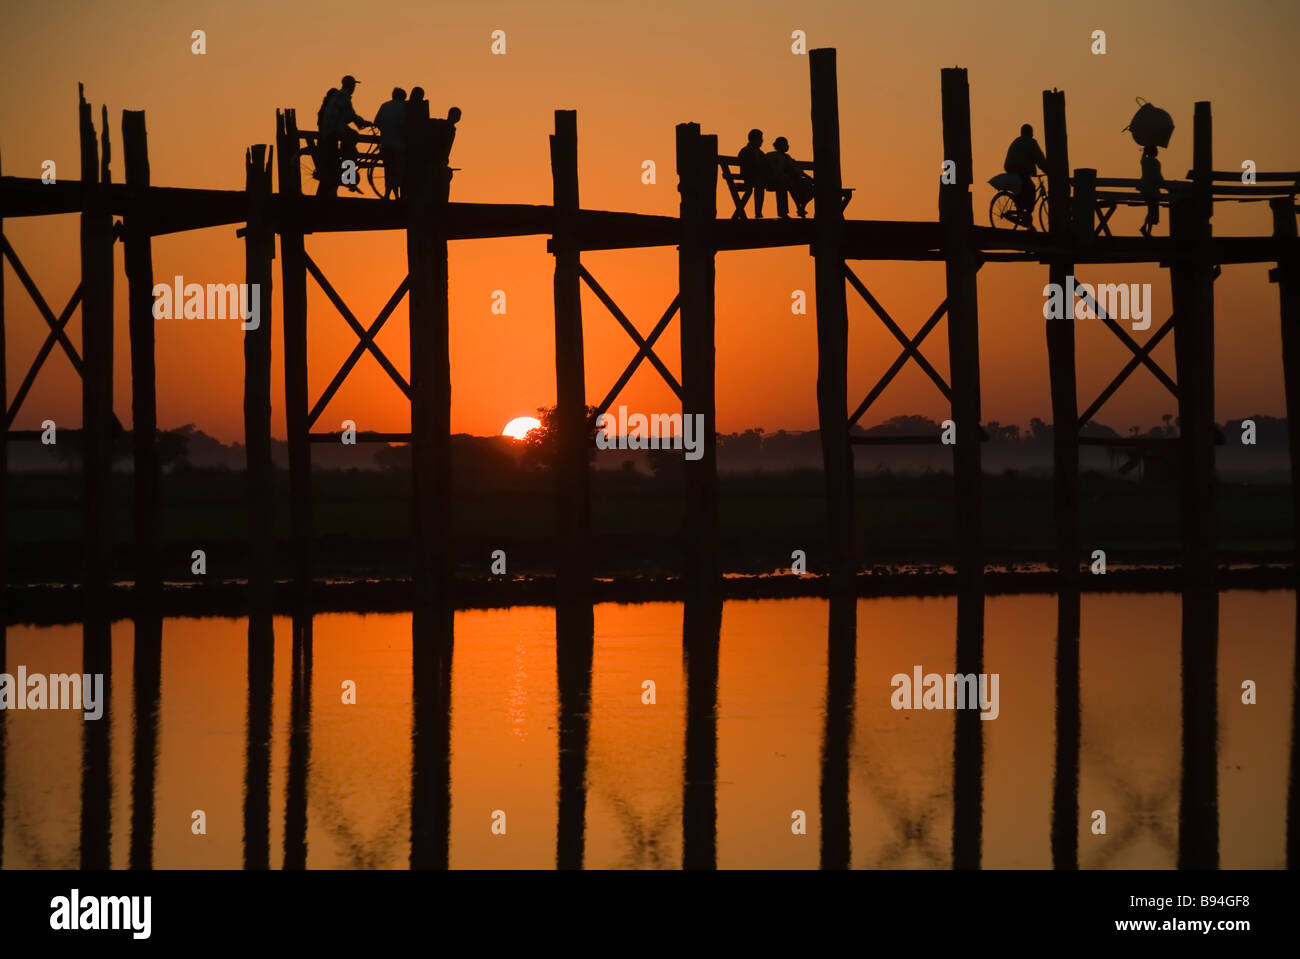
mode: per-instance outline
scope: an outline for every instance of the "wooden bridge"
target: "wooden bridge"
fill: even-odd
[[[1300,420],[1300,269],[1295,172],[1259,173],[1253,185],[1212,167],[1211,105],[1195,104],[1192,171],[1170,196],[1170,238],[1113,237],[1107,210],[1136,198],[1133,183],[1069,167],[1064,93],[1043,92],[1050,229],[1040,233],[978,226],[973,212],[969,90],[964,68],[941,71],[943,155],[957,175],[940,184],[937,221],[899,222],[847,219],[843,202],[835,50],[809,52],[816,212],[810,220],[757,221],[718,211],[718,139],[688,122],[675,130],[681,208],[677,217],[585,210],[579,203],[576,114],[557,110],[551,145],[553,196],[550,205],[460,204],[449,199],[450,124],[418,109],[407,129],[409,181],[399,201],[304,197],[295,111],[278,113],[276,150],[256,144],[246,152],[244,191],[159,188],[150,184],[144,113],[123,112],[124,183],[111,182],[107,109],[96,132],[89,103],[80,101],[81,180],[47,185],[30,178],[0,177],[0,219],[80,213],[81,285],[56,315],[1,232],[0,248],[50,330],[6,413],[5,476],[8,441],[33,440],[37,432],[11,429],[33,380],[55,347],[66,352],[82,379],[86,610],[85,671],[108,672],[111,551],[110,445],[118,423],[112,409],[114,242],[124,242],[132,374],[137,622],[138,659],[156,670],[160,627],[153,607],[161,588],[151,240],[159,235],[236,223],[245,242],[247,284],[258,284],[260,326],[245,332],[244,413],[248,470],[252,606],[264,610],[272,585],[271,346],[273,253],[279,235],[293,558],[298,597],[293,646],[294,688],[309,687],[311,548],[310,444],[339,436],[313,429],[322,409],[366,350],[377,358],[411,402],[411,431],[372,437],[412,446],[417,715],[436,735],[417,737],[415,802],[428,818],[413,826],[413,863],[444,859],[450,677],[451,516],[448,243],[462,239],[547,234],[553,257],[558,468],[557,619],[559,670],[579,677],[562,711],[560,864],[582,860],[580,834],[591,657],[589,441],[580,291],[584,282],[627,331],[637,352],[602,404],[607,407],[643,360],[659,369],[688,413],[704,415],[703,457],[685,462],[688,600],[684,642],[693,679],[687,715],[706,719],[716,711],[717,608],[707,597],[720,578],[715,398],[715,258],[718,251],[807,246],[815,260],[819,420],[828,507],[829,570],[837,599],[831,611],[832,681],[827,712],[837,731],[824,763],[828,783],[847,797],[847,712],[852,703],[853,591],[857,565],[853,489],[853,426],[909,360],[917,363],[951,403],[958,552],[957,673],[981,673],[984,614],[978,272],[988,262],[1040,262],[1061,287],[1079,264],[1157,263],[1169,270],[1174,313],[1141,344],[1102,310],[1098,318],[1133,354],[1104,391],[1079,414],[1073,319],[1045,320],[1054,428],[1054,483],[1058,578],[1057,761],[1053,827],[1054,862],[1077,865],[1079,726],[1079,431],[1139,365],[1148,368],[1177,400],[1183,570],[1183,762],[1179,864],[1217,865],[1216,675],[1218,606],[1214,496],[1214,281],[1224,263],[1271,262],[1279,293],[1287,416]],[[375,321],[364,327],[305,250],[311,233],[405,230],[408,273]],[[677,246],[679,291],[649,336],[639,333],[580,260],[585,251]],[[915,335],[906,335],[849,265],[854,260],[927,260],[945,263],[946,296]],[[967,710],[956,717],[953,864],[980,864],[982,736],[978,714]],[[307,276],[313,277],[358,337],[352,353],[316,402],[307,389]],[[899,340],[899,356],[862,402],[851,407],[847,386],[849,287]],[[717,742],[704,735],[688,752],[687,830],[710,823]],[[1273,225],[1269,235],[1216,238],[1210,225],[1215,201],[1268,201]],[[404,378],[378,349],[374,336],[404,297],[409,302],[411,370]],[[83,790],[107,797],[107,722],[88,732]],[[655,356],[654,344],[678,315],[682,346],[680,383]],[[948,322],[949,380],[939,375],[919,349],[944,316]],[[1288,862],[1300,847],[1300,799],[1292,770]],[[83,816],[83,836],[107,836],[107,800]],[[1152,349],[1175,331],[1175,375],[1155,364]],[[263,620],[249,663],[267,669],[270,629]],[[83,356],[64,331],[80,307]],[[1300,476],[1300,442],[1292,431],[1291,472]],[[841,811],[827,829],[847,837],[847,815]],[[106,841],[86,858],[90,866],[104,863]],[[887,441],[939,443],[939,436],[913,436]],[[705,842],[687,864],[711,861]],[[278,160],[279,192],[272,191],[272,155]],[[8,394],[0,349],[0,396]],[[823,858],[845,864],[834,848]]]
[[[427,603],[450,592],[450,402],[446,244],[463,239],[546,234],[554,259],[560,582],[579,592],[590,578],[586,395],[580,288],[585,283],[630,335],[637,353],[599,408],[607,408],[643,360],[654,365],[690,412],[705,415],[704,456],[686,464],[687,581],[706,585],[719,577],[714,377],[714,261],[718,251],[807,246],[816,262],[819,425],[825,465],[831,554],[822,566],[844,587],[856,571],[851,444],[939,442],[939,436],[864,437],[850,431],[908,360],[917,362],[952,405],[960,575],[981,580],[979,323],[975,273],[988,262],[1037,262],[1059,283],[1080,264],[1156,263],[1169,268],[1175,311],[1141,346],[1104,310],[1098,317],[1133,354],[1108,387],[1079,415],[1072,320],[1046,320],[1054,424],[1058,569],[1066,584],[1078,578],[1078,428],[1087,423],[1138,365],[1157,375],[1179,404],[1185,567],[1213,580],[1213,282],[1223,264],[1272,261],[1280,293],[1288,415],[1300,404],[1296,351],[1297,296],[1296,173],[1258,173],[1254,184],[1212,168],[1210,104],[1195,104],[1193,167],[1186,182],[1171,184],[1169,238],[1113,237],[1108,221],[1116,206],[1139,201],[1135,182],[1069,168],[1064,93],[1043,92],[1050,230],[1035,232],[978,226],[972,209],[969,89],[964,68],[941,71],[943,144],[956,175],[939,184],[939,218],[928,223],[846,219],[840,171],[838,97],[834,49],[809,53],[813,130],[814,216],[806,220],[753,220],[716,207],[719,169],[737,198],[715,138],[689,123],[677,127],[678,217],[586,210],[578,202],[576,114],[557,110],[551,145],[554,195],[549,205],[457,203],[449,199],[450,122],[427,117],[427,104],[411,121],[410,169],[420,169],[401,201],[303,196],[299,156],[311,133],[298,130],[294,110],[278,112],[276,151],[259,144],[246,151],[246,189],[238,191],[154,187],[150,182],[144,113],[123,112],[124,182],[111,182],[107,108],[97,132],[84,95],[80,105],[82,179],[46,184],[35,178],[0,177],[0,219],[81,213],[81,284],[57,316],[1,232],[0,249],[48,325],[48,336],[6,410],[6,441],[34,440],[40,432],[11,428],[44,361],[57,346],[67,353],[83,382],[86,597],[105,596],[110,577],[109,445],[119,422],[112,411],[114,242],[124,242],[132,375],[137,591],[144,598],[159,591],[159,489],[154,372],[152,237],[222,225],[237,225],[246,245],[246,280],[260,289],[260,328],[245,332],[245,411],[254,592],[271,587],[270,355],[274,240],[279,235],[294,572],[305,600],[311,580],[310,442],[336,441],[339,434],[313,430],[323,409],[365,351],[374,355],[411,402],[411,432],[368,434],[357,439],[410,442],[413,454],[417,597]],[[355,317],[305,248],[308,234],[404,229],[409,273],[369,326]],[[643,337],[580,260],[585,251],[677,246],[680,290],[652,332]],[[947,294],[915,336],[906,335],[849,265],[854,260],[944,261]],[[900,344],[901,354],[862,402],[851,406],[847,388],[847,289],[862,297]],[[320,286],[359,339],[347,361],[315,401],[307,390],[307,276]],[[1215,201],[1269,201],[1274,219],[1269,236],[1214,237],[1210,223]],[[403,377],[376,346],[375,335],[403,298],[409,298],[411,371]],[[675,315],[681,317],[681,383],[658,360],[653,347]],[[919,348],[946,315],[951,381],[939,376]],[[1155,345],[1177,329],[1175,376],[1161,369],[1150,356]],[[78,306],[82,315],[84,357],[71,344],[64,330]],[[278,158],[279,191],[271,186],[271,156]]]

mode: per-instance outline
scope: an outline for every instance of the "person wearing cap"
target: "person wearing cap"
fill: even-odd
[[[341,180],[342,165],[347,161],[352,161],[354,172],[357,155],[357,135],[349,126],[369,127],[374,125],[356,113],[352,103],[352,95],[359,81],[349,74],[342,78],[340,88],[333,89],[327,94],[319,115],[319,132],[325,160],[324,166],[332,167],[337,171],[335,176],[321,178],[321,192],[334,195]],[[347,184],[349,191],[360,193],[360,187],[355,182]]]

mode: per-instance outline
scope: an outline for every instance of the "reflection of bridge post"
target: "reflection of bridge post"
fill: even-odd
[[[293,618],[292,634],[289,755],[286,788],[284,850],[283,869],[305,869],[307,856],[307,792],[310,757],[311,688],[312,668],[312,619],[309,614],[296,613]]]
[[[413,688],[411,807],[411,843],[410,864],[413,869],[448,869],[450,842],[450,747],[452,664],[454,633],[454,611],[450,603],[440,603],[431,607],[416,605],[412,620],[413,641],[412,656]]]
[[[131,822],[129,864],[131,869],[152,869],[155,824],[155,795],[161,668],[161,617],[155,604],[137,610],[134,622],[133,655],[133,686],[134,716],[131,799]]]
[[[821,844],[820,863],[822,869],[848,869],[851,862],[851,828],[849,808],[849,786],[856,662],[856,597],[850,592],[839,592],[831,596],[829,605],[828,666],[825,727],[823,744],[820,799]]]
[[[683,655],[687,687],[684,801],[683,808],[683,869],[716,869],[717,705],[719,653],[722,600],[720,594],[691,591],[687,595],[683,611]]]
[[[256,607],[250,611],[248,622],[248,695],[244,814],[244,869],[268,869],[270,864],[270,782],[274,648],[273,621],[269,607]]]
[[[1078,802],[1081,722],[1080,677],[1080,593],[1077,576],[1073,584],[1061,583],[1058,595],[1055,721],[1056,729],[1051,838],[1052,862],[1055,869],[1077,869],[1079,814]]]
[[[1179,866],[1185,868],[1213,868],[1218,866],[1217,750],[1217,713],[1216,706],[1218,598],[1216,579],[1214,492],[1214,408],[1213,287],[1216,270],[1211,258],[1211,119],[1209,102],[1197,102],[1194,111],[1193,184],[1191,196],[1176,196],[1171,203],[1171,231],[1184,255],[1170,264],[1174,315],[1178,318],[1175,343],[1181,440],[1180,495],[1183,547],[1182,651],[1183,767],[1180,813]]]
[[[584,608],[562,609],[557,606],[557,669],[559,692],[559,786],[557,828],[557,869],[580,869],[584,865],[587,760],[589,741],[593,647],[592,613],[588,602]]]
[[[111,784],[110,748],[111,716],[111,632],[110,621],[106,612],[87,613],[83,627],[83,673],[103,675],[103,713],[97,721],[83,721],[83,744],[81,798],[81,870],[111,868],[110,855]]]
[[[8,710],[0,710],[0,869],[4,866],[5,797],[6,741],[5,721]],[[0,607],[0,672],[6,672],[7,620],[7,608]],[[2,593],[6,584],[0,581],[0,593]],[[3,294],[2,284],[0,285],[0,298]],[[2,329],[0,329],[0,338],[2,338]]]

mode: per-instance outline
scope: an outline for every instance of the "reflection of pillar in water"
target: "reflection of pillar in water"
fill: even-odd
[[[1300,780],[1297,768],[1300,764],[1300,592],[1294,597],[1297,605],[1295,621],[1296,641],[1294,648],[1293,707],[1287,817],[1287,841],[1286,864],[1288,869],[1295,869],[1300,861]],[[3,792],[3,781],[0,777],[0,812],[2,812]],[[0,759],[2,759],[3,739],[3,730],[0,728]],[[0,827],[3,821],[0,816]]]
[[[103,713],[98,720],[83,722],[81,844],[81,869],[110,869],[111,772],[110,767],[110,706],[111,628],[106,612],[98,611],[87,616],[83,628],[83,673],[93,676],[103,674]]]
[[[292,632],[289,757],[286,790],[284,850],[283,869],[305,869],[307,855],[307,792],[310,752],[311,687],[312,663],[312,619],[309,613],[294,614]]]
[[[1076,579],[1073,584],[1067,579],[1062,583],[1058,601],[1058,625],[1056,671],[1056,755],[1053,794],[1051,846],[1053,867],[1057,869],[1078,869],[1078,802],[1081,722],[1079,633],[1080,629],[1080,597]]]
[[[4,864],[5,801],[6,738],[5,721],[6,710],[0,710],[0,869]],[[4,619],[0,617],[0,672],[6,672],[6,645],[7,623]]]
[[[557,641],[556,645],[559,694],[559,787],[557,829],[557,869],[580,869],[583,865],[585,844],[586,774],[589,737],[593,653],[593,623],[590,603],[578,599],[560,605],[556,611]]]
[[[270,782],[273,667],[274,661],[274,639],[271,612],[264,608],[251,612],[248,622],[248,706],[244,814],[244,868],[249,869],[268,869],[270,856]]]
[[[722,603],[720,595],[693,595],[684,604],[683,653],[687,685],[687,715],[683,823],[683,869],[716,869],[717,701],[719,646]]]
[[[134,715],[131,800],[131,822],[129,863],[131,869],[152,869],[155,820],[155,796],[161,668],[161,618],[155,606],[139,611],[134,621],[133,658],[133,687]]]
[[[981,709],[955,709],[953,841],[952,865],[954,869],[976,869],[980,867],[982,840],[982,770],[983,766]],[[984,594],[981,578],[972,577],[961,586],[958,597],[956,669],[959,675],[983,673]]]
[[[1179,868],[1209,869],[1218,867],[1217,718],[1216,706],[1218,615],[1218,593],[1212,586],[1206,587],[1203,582],[1199,585],[1191,583],[1184,587],[1182,602],[1182,723],[1183,730],[1182,781],[1179,818]]]
[[[832,596],[829,607],[828,648],[828,669],[820,799],[821,807],[821,843],[820,864],[823,869],[846,869],[850,867],[849,756],[851,747],[856,661],[856,597],[850,592],[840,592]]]
[[[451,791],[450,786],[451,695],[454,611],[450,604],[440,603],[431,607],[417,605],[412,617],[413,640],[412,664],[413,682],[411,809],[411,843],[410,864],[413,869],[445,869],[449,867]]]

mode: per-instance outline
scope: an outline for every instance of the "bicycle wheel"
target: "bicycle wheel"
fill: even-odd
[[[1037,211],[1037,218],[1040,230],[1045,233],[1049,232],[1050,228],[1049,209],[1048,199],[1046,193],[1040,195]]]
[[[990,203],[989,213],[990,225],[995,228],[1004,228],[1017,229],[1021,227],[1015,196],[1008,191],[1000,191],[995,194]]]
[[[385,169],[380,156],[379,143],[368,143],[365,150],[359,154],[359,159],[367,166],[366,175],[367,181],[373,193],[381,199],[385,197],[386,191],[386,178]]]

